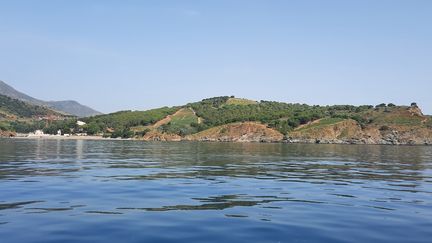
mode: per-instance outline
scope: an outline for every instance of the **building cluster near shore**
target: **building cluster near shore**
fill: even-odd
[[[77,133],[71,134],[67,133],[63,133],[63,131],[59,129],[55,135],[51,134],[46,134],[42,131],[44,130],[35,130],[34,132],[30,132],[27,136],[28,137],[54,137],[52,136],[59,137],[69,137],[73,135],[74,136],[87,136],[87,133],[81,132],[83,133]],[[76,124],[81,127],[85,125],[86,125],[86,123],[82,121],[77,121]]]
[[[87,136],[87,133],[81,133],[69,134],[65,133],[63,135],[61,129],[60,131],[59,129],[56,135],[49,134],[45,134],[42,130],[37,130],[33,132],[32,132],[27,135],[27,137],[62,137],[79,136]]]

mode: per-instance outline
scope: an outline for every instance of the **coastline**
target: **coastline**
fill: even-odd
[[[136,140],[138,139],[128,138],[130,139],[118,138],[105,138],[101,136],[58,136],[52,135],[50,136],[20,136],[10,137],[12,139],[31,139],[50,140],[104,140],[108,141],[123,140]],[[9,137],[5,137],[8,138],[10,138]]]
[[[378,142],[370,142],[355,140],[331,140],[309,139],[298,139],[275,141],[247,141],[243,140],[239,141],[233,140],[203,140],[199,139],[195,140],[186,139],[176,140],[145,140],[138,138],[105,138],[101,136],[60,136],[52,135],[48,136],[26,136],[4,137],[0,137],[1,138],[19,139],[42,140],[87,140],[110,141],[131,141],[154,142],[192,142],[215,143],[261,143],[266,144],[270,143],[287,144],[326,144],[349,145],[378,145],[401,146],[431,146],[432,143],[426,142],[422,143],[410,142],[393,142],[388,141]]]

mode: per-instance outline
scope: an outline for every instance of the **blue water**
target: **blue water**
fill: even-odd
[[[0,242],[228,242],[432,242],[432,147],[331,145],[247,144],[217,143],[152,143],[133,141],[94,141],[1,139],[0,144]]]

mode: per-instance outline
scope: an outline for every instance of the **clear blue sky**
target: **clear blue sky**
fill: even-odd
[[[369,104],[386,103],[407,104],[416,100],[426,113],[432,114],[432,0],[345,0],[335,1],[283,0],[153,1],[42,0],[36,1],[0,0],[0,78],[18,89],[38,98],[49,100],[73,99],[104,112],[128,109],[145,109],[168,105],[179,105],[211,96],[230,95],[249,98],[313,104]]]

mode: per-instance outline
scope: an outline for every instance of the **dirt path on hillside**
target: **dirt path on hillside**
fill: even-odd
[[[171,115],[166,116],[166,117],[161,120],[157,121],[152,127],[156,129],[157,128],[158,128],[163,125],[168,124],[172,119],[172,117],[180,113],[185,108],[181,108],[183,109],[180,109],[173,114]]]

